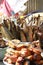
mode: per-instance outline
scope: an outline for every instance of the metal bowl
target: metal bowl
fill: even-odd
[[[6,65],[12,65],[14,64],[9,64],[5,61],[3,59],[3,63]]]

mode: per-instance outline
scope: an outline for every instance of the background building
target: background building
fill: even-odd
[[[27,4],[26,2],[27,8],[27,13],[37,10],[43,10],[43,0],[28,0]]]

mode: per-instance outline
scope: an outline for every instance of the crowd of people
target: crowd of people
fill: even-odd
[[[14,19],[14,20],[11,20],[11,19],[6,19],[6,20],[3,20],[3,26],[6,27],[6,29],[8,29],[9,32],[12,34],[12,39],[18,39],[21,40],[22,42],[31,42],[35,40],[39,40],[43,42],[43,22],[41,22],[41,20],[40,20],[40,15],[38,15],[38,17],[34,17],[34,21],[33,18],[31,18],[31,21],[28,21],[28,24],[26,20],[26,18],[22,18],[22,19],[19,18],[16,20]],[[29,22],[31,22],[29,23]],[[37,21],[36,20],[37,20]],[[40,23],[41,22],[41,23]],[[39,39],[40,38],[40,39]]]

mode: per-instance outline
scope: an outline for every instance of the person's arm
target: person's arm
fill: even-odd
[[[33,55],[31,55],[25,58],[28,58],[26,59],[33,60]]]

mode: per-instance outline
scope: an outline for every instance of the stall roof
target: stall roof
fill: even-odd
[[[32,12],[31,12],[26,15],[25,17],[27,17],[33,14],[38,13],[43,13],[43,10],[37,10]]]

